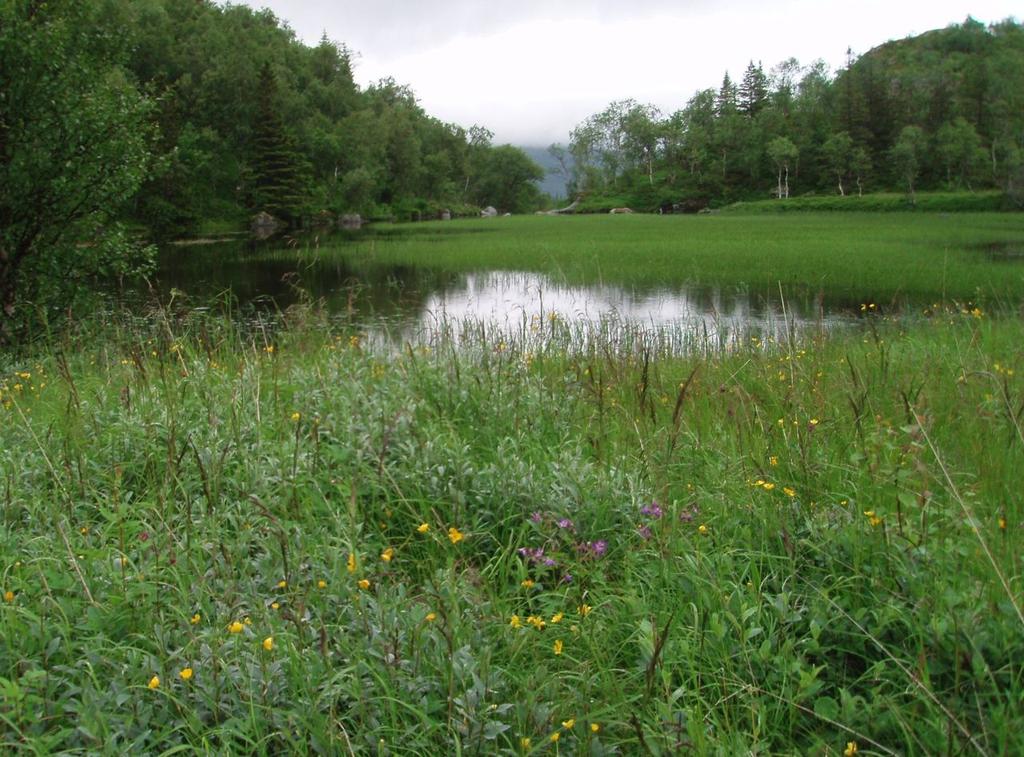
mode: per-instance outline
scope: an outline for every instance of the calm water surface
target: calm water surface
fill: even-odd
[[[781,337],[788,330],[825,332],[852,323],[856,305],[813,298],[783,302],[777,295],[705,287],[672,286],[640,288],[609,283],[571,284],[534,272],[502,270],[456,272],[418,266],[377,264],[357,256],[314,254],[268,243],[228,242],[165,248],[161,254],[155,288],[164,300],[172,296],[200,308],[228,296],[238,306],[277,311],[302,302],[321,302],[332,316],[350,323],[373,340],[402,344],[432,342],[442,333],[453,336],[481,328],[525,338],[545,334],[553,321],[585,333],[600,331],[656,332],[686,344],[697,340],[725,347],[750,338]]]

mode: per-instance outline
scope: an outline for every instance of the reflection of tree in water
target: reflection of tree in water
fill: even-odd
[[[784,303],[777,287],[749,288],[675,284],[618,286],[606,282],[568,281],[522,271],[487,271],[460,273],[411,265],[381,265],[368,256],[338,254],[337,234],[332,236],[330,250],[318,248],[326,239],[314,235],[265,243],[250,240],[163,249],[155,287],[163,303],[173,296],[190,306],[206,306],[227,301],[249,313],[271,312],[299,304],[320,303],[328,313],[369,332],[380,331],[415,340],[445,319],[515,323],[544,318],[552,309],[571,319],[596,323],[609,316],[642,327],[661,328],[672,323],[686,322],[714,334],[778,334],[788,320],[801,329],[834,321],[837,313],[855,314],[861,302],[873,300],[837,287],[826,292],[806,286],[786,286]],[[413,226],[386,230],[392,236],[418,234],[442,244],[455,230]]]
[[[159,297],[166,302],[172,291],[182,292],[195,302],[204,304],[229,292],[237,305],[269,310],[282,309],[304,302],[321,302],[328,312],[348,316],[357,321],[382,318],[401,321],[418,318],[428,297],[434,292],[458,285],[461,276],[452,272],[398,265],[361,264],[332,255],[265,245],[247,241],[162,250],[155,285]]]

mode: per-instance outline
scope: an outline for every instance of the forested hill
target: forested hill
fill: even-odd
[[[199,0],[90,0],[78,14],[100,34],[122,34],[123,50],[116,60],[156,105],[153,115],[158,130],[155,171],[131,204],[134,218],[164,233],[180,233],[207,219],[237,221],[258,210],[267,210],[296,224],[319,213],[359,212],[365,215],[407,218],[432,215],[443,206],[470,212],[473,206],[493,205],[504,211],[534,210],[539,195],[535,183],[544,173],[517,148],[491,145],[492,134],[482,127],[467,128],[439,121],[423,111],[411,90],[389,79],[360,90],[353,79],[351,53],[343,44],[324,38],[313,48],[301,43],[287,24],[269,12]]]
[[[1024,29],[1011,19],[988,27],[970,19],[962,24],[882,45],[859,57],[849,54],[847,64],[834,76],[821,61],[804,66],[792,58],[768,69],[752,60],[741,78],[726,73],[718,87],[699,91],[678,111],[668,114],[632,100],[615,102],[574,129],[568,150],[576,165],[571,190],[588,195],[590,206],[628,204],[647,210],[672,205],[694,208],[737,200],[808,194],[846,194],[880,190],[914,192],[919,189],[1002,189],[1019,204],[1024,175]]]

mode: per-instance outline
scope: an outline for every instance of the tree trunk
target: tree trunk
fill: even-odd
[[[783,195],[782,180],[782,169],[783,168],[779,167],[777,177],[777,199],[782,199]]]
[[[861,197],[863,196],[862,182],[859,173],[856,177],[856,182],[858,190],[858,196]]]
[[[845,197],[844,188],[842,182],[842,174],[837,172],[838,185],[838,189],[841,197]]]
[[[789,194],[789,188],[788,183],[789,169],[788,164],[785,167],[785,173],[784,188],[785,196],[788,200]]]

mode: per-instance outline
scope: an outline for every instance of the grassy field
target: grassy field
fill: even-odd
[[[482,329],[472,343],[375,355],[357,333],[338,333],[314,311],[294,311],[273,337],[245,335],[221,319],[194,314],[109,325],[0,359],[0,739],[3,750],[170,754],[180,748],[214,753],[533,754],[621,753],[1010,754],[1024,751],[1024,619],[1022,615],[1024,323],[950,307],[904,331],[900,323],[869,315],[863,329],[823,342],[751,344],[735,354],[686,358],[584,338],[557,318],[542,325],[549,339],[539,348]],[[513,262],[552,266],[541,239],[563,242],[596,218],[496,222],[511,234],[465,236]],[[658,219],[611,219],[608,234],[586,245],[618,271]],[[663,228],[723,243],[723,227],[748,240],[763,225],[673,218]],[[959,239],[1021,233],[980,218],[972,228],[949,225],[951,261]],[[644,264],[665,271],[679,243],[658,235]],[[422,242],[376,243],[376,255],[431,254]],[[876,266],[901,245],[873,230]],[[788,233],[809,243],[826,222],[809,218]],[[926,224],[899,237],[939,240],[942,234]],[[798,252],[774,241],[768,245],[797,269]],[[916,281],[924,288],[935,272],[921,266]],[[839,260],[829,275],[857,267]]]
[[[777,295],[781,287],[788,297],[814,297],[821,291],[829,302],[930,305],[943,300],[989,303],[1021,302],[1024,292],[1024,214],[846,214],[810,213],[789,215],[523,217],[377,227],[371,236],[341,245],[306,241],[306,248],[321,256],[339,255],[358,262],[428,266],[459,271],[487,268],[536,270],[573,283],[607,282],[645,287],[687,284],[735,287]],[[273,254],[294,256],[293,250]]]
[[[912,201],[905,193],[875,193],[859,196],[855,193],[846,195],[802,196],[788,198],[783,201],[773,200],[761,200],[750,202],[739,202],[725,208],[722,212],[735,213],[780,213],[818,211],[837,212],[894,212],[904,214],[909,212],[926,213],[995,212],[1013,209],[1013,203],[1003,192],[990,190],[978,192],[918,192]]]

